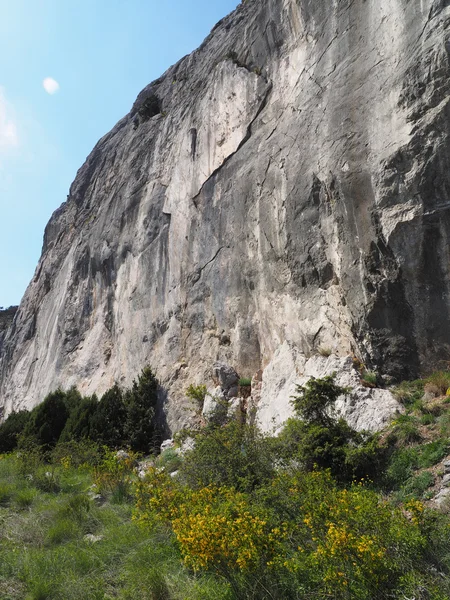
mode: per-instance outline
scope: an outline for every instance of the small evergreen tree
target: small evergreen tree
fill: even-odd
[[[112,448],[117,448],[124,444],[125,438],[125,429],[127,417],[127,411],[124,399],[124,394],[117,384],[116,384],[103,395],[92,418],[91,425],[91,437],[100,444],[106,445]]]
[[[92,421],[98,409],[98,400],[95,395],[91,397],[80,397],[78,404],[73,406],[64,428],[58,441],[66,443],[74,440],[91,439],[95,439],[92,430]]]
[[[315,468],[328,469],[337,480],[347,482],[367,476],[372,477],[380,469],[386,458],[386,450],[379,446],[377,436],[355,430],[342,418],[337,419],[334,415],[334,405],[340,395],[347,394],[349,390],[336,384],[333,375],[318,379],[312,378],[303,386],[297,385],[297,394],[292,401],[295,410],[299,418],[289,419],[275,443],[282,457],[288,462],[293,459],[300,463],[304,469],[311,470]]]
[[[47,395],[43,402],[33,410],[24,431],[24,436],[32,438],[41,446],[45,449],[50,449],[56,445],[69,417],[69,411],[66,405],[65,398],[65,393],[60,389]]]
[[[10,452],[17,447],[18,438],[22,433],[26,426],[30,418],[30,414],[27,410],[16,412],[12,412],[4,422],[0,426],[0,453],[5,453]]]
[[[125,426],[125,437],[132,450],[145,453],[158,449],[161,442],[161,433],[156,420],[158,380],[150,367],[145,367],[137,380],[133,381],[132,388],[126,394],[126,408],[127,414]]]

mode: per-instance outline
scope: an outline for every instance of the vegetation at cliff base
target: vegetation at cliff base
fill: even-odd
[[[155,393],[157,381],[148,369],[128,392],[114,386],[100,401],[83,398],[74,390],[52,396],[52,403],[27,415],[18,412],[9,422],[9,439],[18,437],[21,447],[0,457],[0,595],[1,599],[64,600],[87,598],[130,600],[312,600],[405,600],[447,600],[450,596],[450,504],[437,510],[427,501],[429,490],[442,477],[441,466],[449,460],[450,406],[443,395],[426,400],[422,384],[422,397],[409,403],[404,415],[398,415],[389,428],[377,435],[356,431],[333,413],[334,401],[346,390],[337,386],[333,378],[313,379],[298,389],[293,402],[297,414],[278,437],[265,436],[254,426],[231,418],[220,424],[215,421],[179,436],[176,445],[146,457],[129,447],[144,445],[141,438],[131,438],[126,428],[130,414],[153,426],[145,430],[146,448],[154,447],[160,434],[152,419],[146,421],[148,408],[145,398]],[[65,406],[65,424],[52,413],[59,439],[47,431],[49,405]],[[201,406],[204,387],[194,387],[191,396]],[[76,432],[77,439],[67,440],[63,431]],[[421,416],[432,414],[433,423],[422,423]],[[133,409],[122,399],[133,393]],[[419,438],[411,436],[410,425],[418,430]],[[104,437],[94,442],[94,433]]]
[[[157,404],[158,381],[150,367],[145,367],[129,389],[123,390],[115,384],[98,400],[97,396],[83,397],[74,387],[67,391],[57,390],[47,395],[43,402],[30,412],[24,411],[13,413],[0,425],[0,452],[8,452],[19,446],[34,444],[45,450],[50,450],[59,442],[88,439],[111,448],[128,447],[135,451],[146,453],[159,449],[163,433],[156,414]]]

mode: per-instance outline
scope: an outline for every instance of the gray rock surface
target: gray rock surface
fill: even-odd
[[[396,412],[402,412],[403,408],[389,390],[367,388],[363,386],[350,358],[340,358],[333,355],[329,357],[315,356],[308,359],[291,344],[284,342],[276,351],[272,360],[262,373],[262,385],[256,409],[256,422],[263,432],[278,433],[286,420],[295,415],[291,402],[292,397],[296,392],[296,384],[304,385],[311,377],[319,378],[336,373],[336,384],[351,389],[349,395],[339,397],[336,406],[336,413],[343,416],[351,426],[358,430],[379,431],[385,426]]]
[[[444,488],[440,490],[436,496],[435,495],[434,501],[438,508],[442,508],[447,507],[450,505],[450,487],[446,488]]]
[[[223,392],[228,396],[230,390],[238,389],[237,388],[239,380],[239,376],[235,369],[227,364],[221,363],[216,363],[213,368],[213,380],[216,385],[221,387]]]
[[[167,391],[164,410],[173,431],[186,424],[184,391],[189,383],[207,381],[210,367],[217,361],[231,364],[246,377],[265,367],[259,419],[267,421],[270,388],[280,397],[294,373],[278,358],[287,344],[289,366],[301,372],[302,359],[326,347],[341,358],[354,353],[380,372],[398,377],[414,376],[421,366],[448,357],[450,345],[450,265],[449,38],[450,3],[446,0],[338,0],[248,0],[218,24],[199,49],[175,65],[141,92],[129,114],[100,140],[77,175],[67,200],[54,214],[46,228],[41,260],[0,349],[0,405],[7,411],[36,405],[52,389],[77,385],[83,393],[102,393],[115,382],[128,386],[147,362],[153,366]],[[367,406],[371,424],[390,399],[367,392]],[[156,95],[161,112],[152,116],[148,109]],[[276,362],[284,374],[285,385],[274,374]]]
[[[442,480],[442,486],[450,486],[450,473],[446,473],[448,474],[445,474]]]

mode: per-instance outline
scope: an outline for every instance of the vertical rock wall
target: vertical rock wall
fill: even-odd
[[[102,392],[115,382],[129,384],[145,363],[153,364],[168,392],[166,407],[170,426],[178,429],[188,417],[182,397],[187,383],[201,383],[215,360],[226,361],[247,377],[266,366],[285,343],[306,357],[325,347],[342,356],[354,353],[388,376],[407,377],[450,355],[449,173],[449,41],[450,3],[446,0],[248,0],[218,25],[197,51],[182,60],[140,94],[131,111],[95,148],[79,172],[66,202],[56,211],[46,228],[42,258],[0,352],[0,403],[7,409],[34,406],[54,387],[76,385],[84,392]],[[162,112],[147,119],[142,103],[157,96]]]

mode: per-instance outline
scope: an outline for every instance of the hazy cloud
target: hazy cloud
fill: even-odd
[[[58,82],[54,79],[50,77],[48,77],[43,80],[42,84],[45,90],[48,94],[52,95],[59,91],[60,87]]]
[[[11,111],[6,100],[3,90],[0,87],[0,150],[18,146],[18,137],[16,125],[11,115]]]

